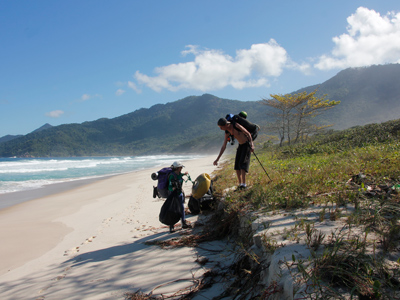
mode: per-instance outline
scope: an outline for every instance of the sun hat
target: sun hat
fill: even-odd
[[[184,167],[184,165],[177,161],[176,161],[170,166],[174,169],[181,167]]]

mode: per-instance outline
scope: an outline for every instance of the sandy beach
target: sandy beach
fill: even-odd
[[[146,293],[161,285],[154,294],[173,292],[191,285],[194,278],[199,278],[204,272],[199,264],[194,263],[198,254],[193,248],[184,248],[169,250],[163,250],[156,246],[145,246],[144,241],[181,236],[180,223],[176,224],[177,231],[171,235],[166,226],[159,222],[158,215],[164,199],[154,198],[152,186],[156,183],[149,176],[160,168],[155,168],[107,178],[48,195],[0,210],[0,299],[124,299],[124,293],[140,290]],[[214,156],[184,162],[185,167],[183,171],[188,171],[193,180],[203,172],[210,174],[216,169],[212,164],[216,156]],[[186,182],[183,187],[188,196],[191,192],[191,182]],[[193,223],[198,217],[188,215],[188,220]]]

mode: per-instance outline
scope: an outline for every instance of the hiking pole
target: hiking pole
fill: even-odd
[[[255,156],[263,169],[270,180],[271,182],[272,180],[269,176],[263,165],[261,163],[255,152],[253,151],[254,156]]]

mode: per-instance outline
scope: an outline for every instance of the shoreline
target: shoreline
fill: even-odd
[[[67,191],[89,184],[106,179],[116,176],[124,175],[137,172],[144,171],[151,169],[158,169],[162,168],[162,165],[155,166],[142,168],[136,170],[126,171],[119,173],[107,174],[90,177],[74,178],[70,178],[60,179],[65,181],[54,183],[49,183],[42,185],[42,186],[24,190],[5,193],[0,193],[0,210],[32,200]],[[193,159],[185,160],[181,161],[187,161],[199,159],[204,158],[202,157]]]
[[[84,183],[70,189],[62,183],[63,191],[54,187],[53,193],[9,207],[0,210],[0,239],[2,243],[0,250],[0,293],[4,299],[43,297],[47,299],[115,299],[121,298],[121,290],[131,291],[138,287],[150,291],[155,286],[178,278],[187,277],[191,278],[191,270],[199,266],[194,262],[192,249],[179,249],[167,252],[157,247],[145,246],[143,242],[149,239],[168,238],[180,235],[180,221],[176,226],[178,230],[173,234],[169,233],[168,227],[159,222],[158,214],[165,199],[153,198],[153,185],[157,182],[152,180],[150,174],[160,168],[155,167]],[[193,160],[184,161],[184,171],[188,171],[193,180],[202,173],[211,174],[217,167],[212,165],[215,155]],[[187,195],[191,193],[191,183],[184,183],[184,190]],[[197,216],[187,215],[188,222],[195,222]],[[84,282],[89,281],[97,285],[88,287]],[[91,271],[96,267],[96,272]]]
[[[105,176],[90,178],[77,179],[51,184],[47,184],[40,187],[26,190],[7,193],[0,194],[0,211],[9,207],[40,198],[64,192],[99,181],[104,180],[111,177],[123,175],[128,173],[122,173],[124,174],[103,175]],[[131,172],[137,172],[136,170]]]

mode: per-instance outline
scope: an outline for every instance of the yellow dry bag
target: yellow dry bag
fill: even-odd
[[[202,173],[204,174],[199,175],[194,182],[192,189],[192,197],[198,200],[200,199],[206,194],[210,187],[211,182],[211,178],[210,177],[207,173]]]

